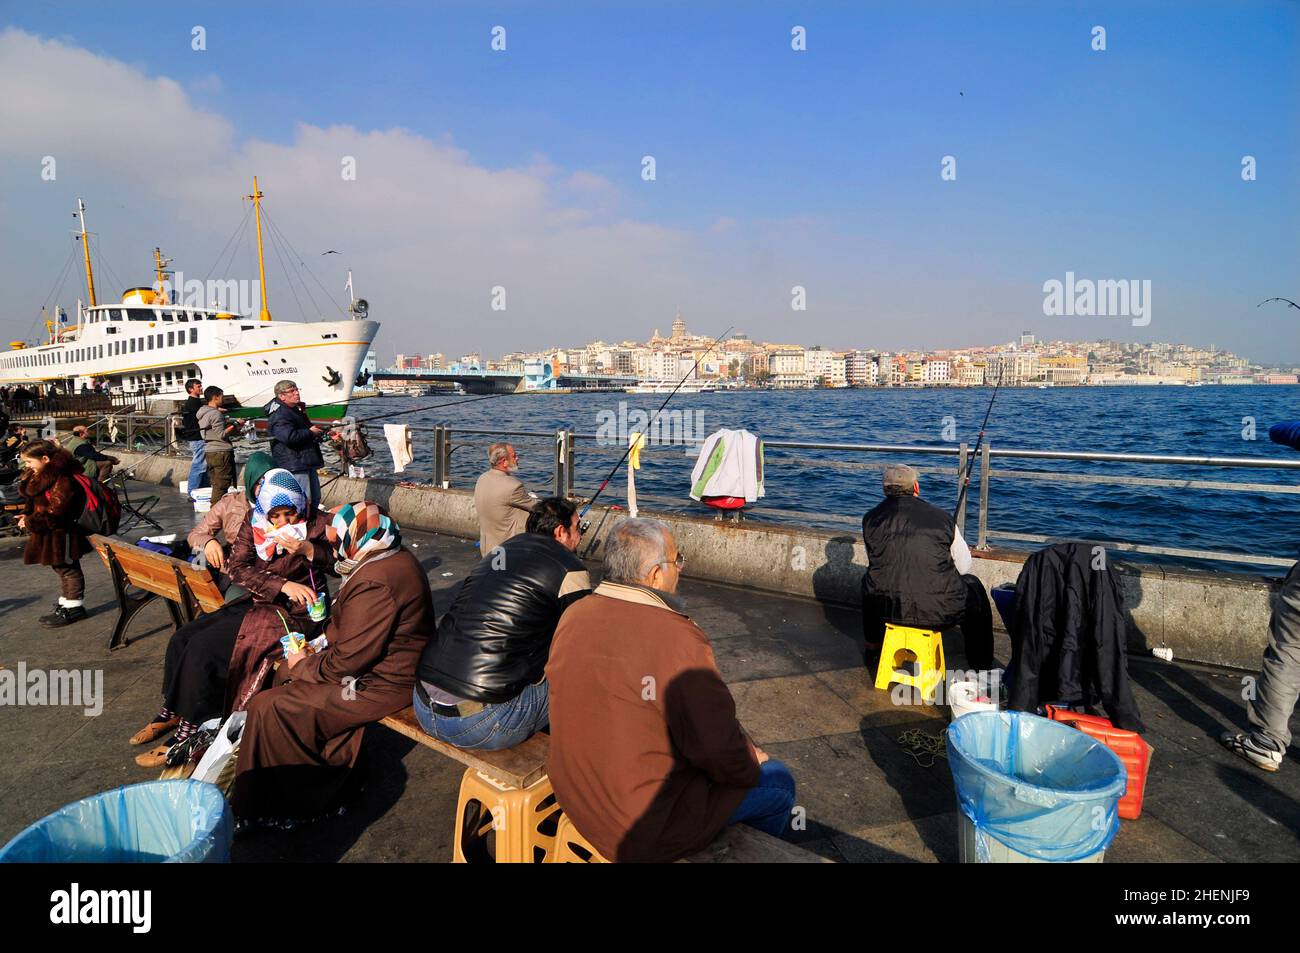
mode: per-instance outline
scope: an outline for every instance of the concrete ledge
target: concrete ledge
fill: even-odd
[[[1156,646],[1169,646],[1176,658],[1251,670],[1258,670],[1266,643],[1272,601],[1281,581],[1249,574],[1196,572],[1154,565],[1125,565],[1116,560],[1122,581],[1129,620],[1129,651],[1146,654]],[[687,558],[686,577],[815,599],[821,602],[860,607],[860,587],[867,560],[860,536],[799,527],[748,522],[739,524],[642,510],[668,523]],[[329,506],[366,498],[382,504],[399,522],[413,528],[474,539],[479,535],[470,491],[402,486],[394,480],[338,477],[323,490],[324,502]],[[125,466],[141,461],[133,474],[138,480],[175,486],[187,477],[190,459],[117,451]],[[1016,580],[1026,555],[1018,551],[996,550],[976,554],[973,571],[989,588]],[[597,507],[589,514],[592,530],[584,540],[584,551],[599,560],[608,531],[624,513]]]

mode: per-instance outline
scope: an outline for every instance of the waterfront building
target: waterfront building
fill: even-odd
[[[948,384],[951,380],[951,362],[947,360],[930,359],[923,362],[920,366],[921,371],[920,379],[923,384],[931,385]]]
[[[846,381],[849,386],[859,387],[876,385],[878,378],[878,366],[872,355],[865,351],[859,350],[849,351],[846,356],[845,363]]]
[[[843,354],[825,350],[819,346],[804,350],[804,373],[814,386],[839,387],[847,386],[845,358]]]
[[[990,357],[986,371],[986,379],[994,383],[1000,382],[1002,386],[1021,386],[1035,380],[1038,375],[1038,354],[1031,352],[1006,350]]]
[[[774,386],[784,389],[795,388],[806,388],[813,385],[806,372],[805,353],[802,349],[790,349],[773,352],[769,360],[769,370]]]
[[[983,362],[967,361],[960,361],[955,368],[955,382],[962,386],[983,386],[986,382],[986,366]]]

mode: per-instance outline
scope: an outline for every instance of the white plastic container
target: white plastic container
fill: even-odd
[[[963,715],[978,711],[998,711],[998,705],[996,701],[986,701],[976,700],[984,697],[979,683],[971,681],[957,681],[947,686],[947,697],[951,711],[951,719],[954,721]]]

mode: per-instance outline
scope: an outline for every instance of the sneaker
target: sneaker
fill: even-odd
[[[1283,760],[1283,753],[1261,742],[1255,734],[1226,731],[1220,737],[1220,741],[1227,749],[1245,760],[1266,771],[1277,772]]]
[[[83,606],[72,607],[60,606],[54,612],[42,617],[38,620],[41,625],[48,628],[55,628],[72,624],[86,618],[87,613]]]

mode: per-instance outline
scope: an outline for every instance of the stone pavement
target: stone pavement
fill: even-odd
[[[897,742],[910,728],[937,735],[946,724],[946,708],[894,706],[861,665],[860,614],[849,608],[686,580],[681,588],[691,614],[710,636],[721,671],[733,691],[741,721],[764,749],[790,766],[798,782],[798,804],[807,810],[807,830],[793,836],[806,847],[841,862],[957,860],[955,798],[945,759],[925,768]],[[94,554],[85,560],[89,620],[57,631],[36,625],[58,595],[53,571],[23,565],[21,539],[2,539],[0,552],[0,666],[12,669],[91,669],[104,673],[104,710],[95,718],[69,707],[0,707],[0,844],[43,815],[71,801],[112,787],[153,779],[158,773],[136,768],[128,739],[158,709],[163,655],[171,627],[161,602],[145,608],[128,633],[132,644],[110,654],[106,647],[116,610],[108,574]],[[1154,752],[1142,818],[1123,822],[1106,861],[1300,861],[1300,766],[1294,746],[1280,772],[1268,775],[1223,752],[1215,739],[1222,728],[1245,725],[1240,695],[1242,673],[1134,659],[1129,667]],[[371,780],[359,807],[345,817],[289,832],[256,832],[235,841],[235,861],[449,861],[460,766],[381,727],[367,731],[365,748]],[[427,570],[440,613],[477,557],[475,544],[453,537],[406,531],[406,540]],[[155,514],[168,528],[186,531],[193,520],[186,501],[170,488],[133,484],[141,493],[162,495]],[[961,663],[959,645],[949,647],[949,667]],[[1005,663],[1010,647],[999,635],[998,658]]]

